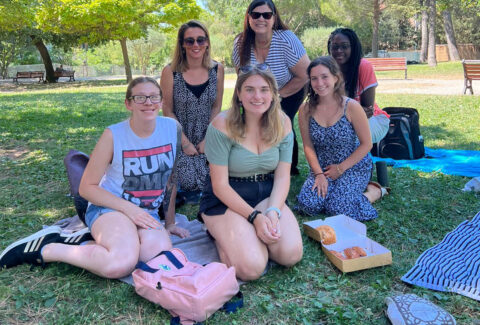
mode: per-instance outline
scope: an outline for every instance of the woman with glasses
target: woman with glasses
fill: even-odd
[[[372,138],[372,143],[377,143],[383,139],[388,132],[390,120],[388,115],[385,111],[381,110],[375,101],[375,90],[378,84],[373,67],[368,61],[363,58],[363,53],[361,43],[357,35],[352,29],[346,28],[338,28],[331,33],[328,42],[328,52],[334,58],[341,69],[345,80],[345,89],[348,96],[354,99],[361,104],[367,116],[369,123],[369,127]],[[370,182],[366,193],[372,203],[389,193],[390,188],[383,188],[386,184],[381,185],[375,182]],[[378,179],[381,174],[387,184],[387,168],[385,162],[376,162],[377,174]]]
[[[162,108],[164,115],[178,120],[182,128],[182,150],[179,156],[177,168],[180,188],[187,192],[200,192],[203,188],[208,169],[205,153],[205,135],[209,123],[220,111],[222,104],[224,76],[224,69],[221,64],[212,60],[210,54],[210,46],[208,29],[200,22],[193,20],[182,25],[178,32],[177,40],[172,62],[163,69],[160,83],[164,96]]]
[[[329,56],[324,56],[311,61],[307,71],[310,79],[307,101],[301,107],[299,113],[299,124],[302,137],[305,155],[310,167],[310,172],[298,196],[299,209],[310,215],[316,215],[323,213],[330,215],[344,214],[359,221],[365,221],[378,217],[377,213],[366,196],[362,194],[366,188],[369,181],[372,168],[372,161],[368,154],[372,146],[371,137],[366,116],[360,104],[343,95],[344,91],[342,74],[335,60]]]
[[[25,263],[44,266],[47,262],[63,262],[80,267],[105,278],[120,278],[130,274],[139,260],[148,261],[162,251],[172,248],[169,234],[175,234],[181,237],[188,237],[188,231],[175,225],[175,203],[171,196],[176,184],[174,170],[177,156],[180,150],[181,128],[175,120],[158,116],[161,99],[161,88],[153,78],[139,77],[130,82],[126,92],[125,106],[131,113],[130,118],[122,122],[109,126],[103,133],[93,151],[80,183],[79,192],[89,203],[84,221],[92,233],[86,233],[77,241],[66,241],[59,227],[49,227],[10,245],[0,256],[0,267],[11,267]],[[157,211],[164,201],[166,219],[165,227],[161,224]],[[82,246],[77,244],[93,236],[93,241],[85,241]]]
[[[222,262],[235,267],[237,277],[245,281],[258,279],[265,270],[269,258],[282,265],[292,266],[302,258],[303,248],[299,227],[296,218],[285,203],[290,188],[290,167],[293,143],[292,126],[287,116],[281,111],[276,83],[273,75],[265,64],[240,68],[232,100],[232,106],[228,111],[217,115],[208,128],[206,138],[206,153],[210,168],[210,175],[201,200],[199,215],[214,239]]]
[[[249,5],[246,12],[244,22],[244,31],[235,39],[232,58],[237,69],[248,64],[266,63],[270,67],[278,85],[282,109],[288,116],[292,123],[300,105],[305,98],[304,87],[308,80],[306,73],[306,69],[310,61],[300,40],[288,28],[282,21],[274,3],[270,0],[254,0]],[[298,145],[294,134],[294,142],[291,172],[294,176],[299,173],[297,168],[298,158]]]

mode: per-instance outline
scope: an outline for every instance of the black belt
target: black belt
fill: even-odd
[[[256,174],[251,176],[245,177],[229,177],[230,182],[231,181],[238,182],[260,182],[269,180],[273,179],[274,173],[272,172],[273,173],[263,174]]]

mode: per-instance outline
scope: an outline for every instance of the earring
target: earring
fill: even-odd
[[[240,104],[240,114],[243,115],[244,113],[244,109],[242,104]]]

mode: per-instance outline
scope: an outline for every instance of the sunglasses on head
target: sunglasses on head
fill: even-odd
[[[258,18],[262,17],[267,20],[271,19],[273,15],[273,12],[251,12],[249,15],[254,19],[260,19]]]
[[[197,38],[189,37],[184,39],[183,43],[185,44],[183,45],[190,46],[188,47],[194,46],[195,42],[196,42],[198,46],[202,46],[205,45],[208,39],[204,36],[200,36]]]
[[[247,65],[243,66],[239,68],[239,72],[243,74],[254,70],[255,69],[262,71],[268,71],[269,69],[269,68],[268,64],[264,63],[259,63],[261,64]]]

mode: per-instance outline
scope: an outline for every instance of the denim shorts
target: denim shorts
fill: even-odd
[[[108,208],[95,205],[90,203],[87,209],[85,216],[85,223],[91,231],[91,228],[94,222],[102,215],[109,212],[113,212],[117,210],[115,210]],[[161,222],[158,214],[158,210],[149,210],[143,209],[158,221]]]
[[[273,188],[273,179],[257,182],[239,182],[230,180],[229,184],[250,206],[254,207],[259,203],[270,196]],[[225,213],[228,207],[216,197],[213,191],[210,177],[207,177],[206,183],[201,197],[199,212],[197,216],[199,221],[203,222],[201,215],[202,213],[206,215],[221,215]]]

